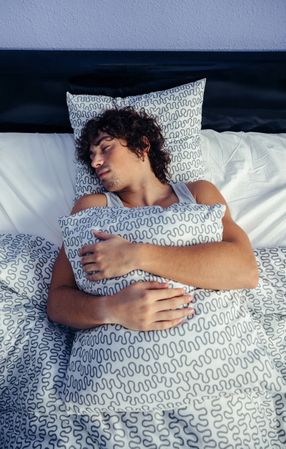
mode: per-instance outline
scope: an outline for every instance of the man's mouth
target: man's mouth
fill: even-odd
[[[106,175],[108,174],[110,170],[109,169],[105,169],[97,172],[97,176],[101,179]]]

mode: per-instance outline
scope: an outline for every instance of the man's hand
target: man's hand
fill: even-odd
[[[136,269],[135,254],[136,256],[136,244],[131,243],[127,240],[119,236],[93,230],[93,232],[96,238],[100,239],[101,241],[97,243],[86,245],[80,249],[81,262],[83,266],[83,270],[87,273],[87,279],[93,281],[116,277],[127,274],[129,272]]]
[[[184,294],[184,288],[169,288],[167,284],[156,282],[138,282],[127,287],[108,299],[107,324],[115,323],[120,324],[126,328],[132,330],[143,330],[143,331],[168,329],[177,325],[195,313],[192,307],[187,307],[179,308],[184,305],[188,305],[192,300],[191,296]]]

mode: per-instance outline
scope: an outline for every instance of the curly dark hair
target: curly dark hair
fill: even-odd
[[[151,167],[156,177],[163,183],[167,183],[169,179],[168,166],[170,162],[170,157],[169,153],[164,147],[165,140],[160,127],[155,118],[149,115],[142,109],[138,112],[132,107],[108,109],[96,117],[89,120],[83,128],[80,137],[76,139],[77,159],[88,165],[91,172],[94,173],[90,163],[90,159],[89,150],[91,145],[100,132],[106,132],[111,136],[117,138],[122,138],[126,140],[128,149],[134,153],[140,158],[143,154],[143,152],[146,147],[146,136],[150,144],[150,148],[148,155]]]

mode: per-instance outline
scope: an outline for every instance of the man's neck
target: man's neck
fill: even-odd
[[[155,180],[150,180],[140,184],[132,189],[128,189],[115,193],[119,196],[125,207],[141,207],[146,206],[159,205],[163,207],[167,207],[175,202],[177,202],[177,198],[170,184],[163,184],[155,176]]]

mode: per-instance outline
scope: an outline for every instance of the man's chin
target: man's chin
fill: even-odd
[[[119,183],[113,180],[102,180],[101,183],[106,190],[112,192],[116,192],[118,190],[119,184]]]

